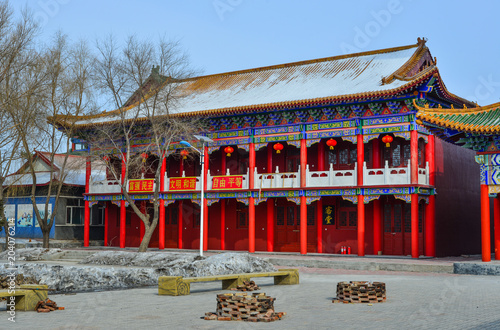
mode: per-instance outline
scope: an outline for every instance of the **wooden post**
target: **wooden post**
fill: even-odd
[[[249,242],[249,246],[248,248],[250,253],[254,253],[255,251],[255,206],[254,197],[252,196],[250,197],[249,198],[249,219],[248,228]]]
[[[123,190],[122,192],[122,198],[120,206],[120,248],[125,248],[126,234],[126,214],[125,201],[123,195]],[[126,180],[126,155],[124,152],[122,159],[121,178],[121,182],[122,186],[125,184]]]
[[[274,210],[275,208],[274,203],[274,199],[272,198],[268,198],[267,201],[267,251],[269,252],[273,252],[274,250]]]
[[[178,202],[178,249],[183,249],[183,202],[184,201],[180,200]]]
[[[225,202],[226,204],[225,199],[220,199],[220,215],[221,217],[220,221],[221,225],[220,231],[221,239],[220,248],[221,250],[225,250]],[[239,219],[235,220],[238,221],[238,220]]]
[[[87,199],[84,204],[85,208],[84,213],[84,246],[87,247],[89,246],[90,230],[90,205],[88,200],[89,188],[91,172],[91,160],[90,156],[86,156],[86,177],[85,194],[87,194]]]
[[[254,189],[254,184],[255,178],[254,180],[255,164],[255,146],[253,142],[249,144],[249,189]]]
[[[410,165],[411,171],[411,184],[418,184],[418,134],[416,129],[415,129],[411,131],[410,136],[410,147],[411,157],[410,161],[411,167]]]
[[[359,186],[363,186],[363,173],[364,153],[364,144],[363,137],[361,129],[360,130],[360,134],[357,135],[357,185]]]
[[[307,187],[306,186],[306,176],[307,156],[307,145],[305,137],[301,139],[300,156],[300,186],[303,188]]]
[[[412,258],[419,258],[419,242],[418,238],[419,234],[418,229],[418,194],[411,194],[411,252]]]
[[[208,225],[208,202],[206,198],[204,198],[204,202],[202,206],[203,208],[204,206],[204,215],[202,220],[204,225],[203,240],[203,249],[204,251],[208,250],[208,230],[209,232]],[[204,167],[202,170],[202,174],[204,177],[204,186],[203,188],[206,194],[208,182],[207,184],[207,177],[209,165],[209,157],[208,148],[206,145],[204,148]]]
[[[497,194],[497,196],[494,200],[494,250],[495,260],[500,260],[500,198]]]
[[[380,199],[377,199],[373,201],[373,227],[374,237],[373,235],[374,243],[374,249],[373,254],[377,255],[382,252],[382,234],[383,236],[382,227],[382,216],[381,203]]]
[[[377,138],[373,140],[372,141],[372,153],[373,157],[372,158],[372,164],[373,168],[381,168],[381,155],[380,144],[380,140],[381,139]]]
[[[317,237],[317,253],[323,253],[323,244],[322,240],[323,224],[323,204],[321,199],[317,201],[316,217]]]
[[[364,195],[358,195],[358,203],[357,207],[358,215],[357,233],[358,245],[358,256],[365,256],[365,214]]]
[[[159,199],[159,248],[160,250],[165,248],[165,210],[164,199]],[[159,191],[161,192],[165,191],[164,187],[165,183],[164,181],[166,170],[166,155],[163,159],[161,167],[160,178],[160,186]]]
[[[106,201],[105,203],[104,218],[104,246],[108,246],[108,239],[109,221],[109,209],[110,205],[112,205],[111,203]]]
[[[268,143],[267,148],[267,173],[272,173],[274,172],[273,167],[273,163],[272,159],[273,155],[273,149],[271,143]]]
[[[435,248],[435,195],[429,195],[429,202],[426,206],[426,212],[424,229],[425,233],[425,256],[436,257]],[[434,156],[435,148],[435,139],[433,135],[428,135],[428,142],[426,146],[426,160],[429,166],[429,185],[433,187],[435,184],[435,160]]]
[[[145,234],[145,226],[144,222],[140,219],[140,242],[142,243],[143,238]],[[141,201],[141,213],[144,215],[146,215],[146,203],[145,201]]]
[[[300,213],[300,253],[303,254],[307,254],[307,228],[308,230],[307,221],[307,205],[306,196],[301,196]]]
[[[489,187],[485,184],[481,184],[481,230],[482,252],[482,262],[491,262],[491,253],[490,220],[490,214],[489,191]]]

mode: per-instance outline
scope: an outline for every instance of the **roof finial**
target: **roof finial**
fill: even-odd
[[[425,44],[427,40],[427,38],[423,37],[422,38],[418,37],[417,40],[417,44],[420,45],[425,45]]]

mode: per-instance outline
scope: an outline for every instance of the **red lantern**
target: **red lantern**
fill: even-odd
[[[148,154],[144,152],[140,155],[142,159],[143,164],[145,162],[146,162],[147,157],[148,159]]]
[[[331,147],[330,148],[330,150],[334,150],[334,146],[338,145],[337,144],[337,141],[332,138],[330,139],[326,142],[327,146]]]
[[[382,142],[385,143],[387,148],[389,148],[390,147],[390,143],[393,141],[393,137],[389,135],[385,135],[382,139]]]
[[[275,152],[279,154],[281,151],[282,149],[283,151],[283,145],[281,143],[277,143],[272,147],[277,151]]]
[[[229,157],[232,155],[230,154],[234,152],[234,148],[230,147],[232,146],[227,146],[224,150],[224,151],[227,155]]]
[[[183,158],[183,159],[187,159],[187,157],[189,154],[190,153],[186,150],[182,150],[180,153]]]

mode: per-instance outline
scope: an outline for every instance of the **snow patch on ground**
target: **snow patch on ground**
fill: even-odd
[[[18,263],[17,272],[35,279],[60,293],[133,288],[144,286],[156,286],[158,282],[158,277],[163,275],[193,277],[240,273],[262,272],[275,271],[273,265],[266,260],[260,259],[245,253],[227,253],[204,257],[200,257],[191,253],[175,253],[153,252],[137,253],[125,252],[108,251],[96,253],[82,261],[85,265],[70,266],[58,265],[49,265],[41,263]],[[0,274],[6,274],[10,273],[8,264],[0,264]],[[38,254],[31,253],[30,257]]]
[[[32,248],[19,248],[15,250],[16,256],[16,260],[32,261],[44,260],[49,259],[63,253],[63,250],[59,249]],[[9,250],[0,253],[0,260],[7,260],[9,255],[8,254]]]

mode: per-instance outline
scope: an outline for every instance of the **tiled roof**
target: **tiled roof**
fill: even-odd
[[[433,125],[445,128],[450,128],[459,131],[484,134],[496,134],[500,133],[500,103],[496,103],[491,105],[481,107],[457,109],[453,108],[449,109],[421,107],[415,104],[418,110],[417,114],[417,118],[422,121]]]
[[[405,91],[433,75],[439,75],[434,60],[422,67],[422,57],[430,58],[430,54],[424,40],[419,39],[418,44],[373,51],[332,57],[239,71],[191,78],[173,82],[167,79],[159,93],[166,93],[174,83],[181,97],[175,104],[175,109],[169,108],[169,112],[181,116],[234,114],[275,109],[296,108],[301,106],[326,104],[332,102],[393,95]],[[78,125],[118,122],[121,118],[120,113],[125,112],[125,118],[132,119],[138,114],[133,110],[144,111],[145,105],[137,103],[128,107],[93,116],[82,116],[71,119]],[[64,125],[64,121],[60,118],[57,122]]]

